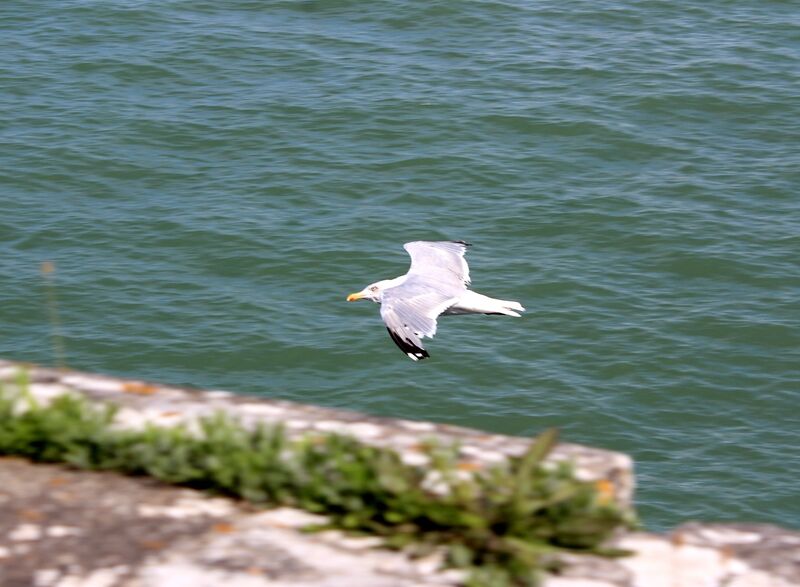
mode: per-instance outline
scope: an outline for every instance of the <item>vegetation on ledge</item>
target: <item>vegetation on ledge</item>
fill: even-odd
[[[459,470],[455,447],[423,446],[433,465],[425,469],[406,465],[394,451],[365,445],[341,435],[310,435],[298,440],[289,439],[281,428],[261,426],[249,430],[224,415],[199,420],[199,430],[151,425],[141,430],[126,430],[114,425],[115,407],[97,406],[76,395],[64,394],[46,405],[36,403],[21,380],[21,393],[0,389],[0,454],[24,456],[35,461],[61,462],[84,469],[116,471],[133,475],[147,475],[168,482],[244,499],[258,504],[295,506],[326,515],[334,527],[382,536],[390,547],[408,547],[422,555],[434,548],[446,548],[448,565],[470,570],[468,586],[535,586],[542,570],[556,570],[559,551],[616,555],[600,546],[616,528],[632,526],[632,515],[616,506],[604,484],[577,481],[567,464],[547,468],[541,464],[556,441],[555,431],[547,431],[537,438],[524,456],[492,469],[468,473]]]

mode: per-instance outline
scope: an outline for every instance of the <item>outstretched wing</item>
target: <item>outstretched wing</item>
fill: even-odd
[[[429,355],[422,345],[421,338],[435,336],[437,324],[436,318],[459,299],[430,286],[421,278],[411,275],[400,285],[385,291],[381,305],[381,315],[393,342],[414,361],[429,357]]]
[[[407,274],[409,276],[415,276],[441,288],[447,288],[455,293],[463,291],[466,285],[470,283],[469,268],[464,256],[469,245],[462,241],[415,241],[404,244],[404,247],[411,257],[411,266]]]

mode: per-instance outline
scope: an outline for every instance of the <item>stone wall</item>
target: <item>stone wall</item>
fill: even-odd
[[[233,587],[389,587],[457,585],[464,579],[460,571],[442,570],[439,555],[414,560],[403,553],[381,549],[374,538],[353,538],[336,531],[308,534],[299,529],[319,518],[290,507],[264,511],[233,500],[209,497],[191,490],[164,486],[150,480],[79,471],[0,458],[0,587],[215,587],[221,585]],[[69,390],[95,401],[119,404],[118,425],[139,428],[149,421],[163,426],[190,422],[221,410],[247,424],[280,422],[290,434],[340,432],[370,444],[393,448],[410,464],[424,467],[426,458],[418,448],[422,439],[435,438],[447,444],[460,443],[459,458],[465,470],[476,470],[526,450],[527,440],[434,423],[372,417],[356,413],[216,391],[198,391],[78,372],[41,368],[0,360],[0,382],[13,386],[21,367],[28,372],[30,392],[41,402]],[[561,575],[548,577],[545,587],[783,587],[800,584],[800,533],[766,525],[688,523],[665,535],[631,533],[617,537],[613,544],[635,553],[619,560],[573,555]],[[634,488],[632,461],[627,455],[573,444],[559,444],[550,459],[573,461],[581,479],[608,481],[619,504],[630,505]]]

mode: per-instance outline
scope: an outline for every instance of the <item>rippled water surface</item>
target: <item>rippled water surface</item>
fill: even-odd
[[[519,435],[558,425],[569,440],[625,451],[637,459],[640,511],[648,527],[659,529],[689,518],[769,521],[800,527],[800,396],[800,18],[793,2],[695,1],[457,2],[349,1],[3,0],[0,17],[0,356],[52,364],[59,361],[50,337],[55,327],[39,263],[50,259],[67,366],[202,387],[222,388],[395,416],[432,419]],[[372,281],[405,273],[408,261],[401,243],[417,239],[463,239],[474,243],[469,258],[476,290],[521,302],[530,310],[522,319],[474,316],[443,319],[426,362],[411,363],[391,343],[372,303],[346,304],[345,296]]]

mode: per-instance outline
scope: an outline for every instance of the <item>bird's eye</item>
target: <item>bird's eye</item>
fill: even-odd
[[[374,292],[378,290],[378,287],[377,286],[373,286],[369,288],[370,290],[370,291]]]

